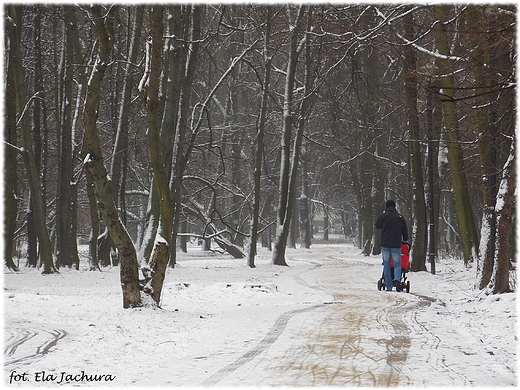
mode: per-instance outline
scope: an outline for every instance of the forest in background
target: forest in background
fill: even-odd
[[[158,304],[167,266],[175,267],[177,251],[186,251],[187,240],[198,240],[203,250],[224,251],[253,267],[257,244],[272,248],[273,264],[285,265],[285,248],[297,245],[308,248],[317,236],[327,242],[329,233],[341,234],[369,255],[380,253],[374,222],[389,197],[395,200],[411,229],[412,271],[426,270],[427,263],[438,256],[457,256],[476,268],[476,287],[497,293],[515,290],[515,182],[516,6],[512,4],[437,5],[289,4],[210,4],[96,5],[7,4],[4,8],[4,253],[6,266],[12,269],[27,265],[51,274],[63,267],[79,268],[78,244],[89,244],[89,265],[93,271],[113,264],[120,267],[124,307],[140,306],[147,295]]]

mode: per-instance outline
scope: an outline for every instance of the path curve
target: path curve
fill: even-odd
[[[307,288],[317,289],[331,295],[332,300],[288,311],[280,315],[268,333],[257,345],[230,364],[217,371],[202,383],[203,386],[226,385],[251,385],[247,381],[247,370],[262,370],[266,374],[259,376],[267,378],[265,383],[250,383],[252,385],[313,386],[392,386],[413,384],[413,380],[403,367],[407,359],[411,341],[408,320],[412,312],[431,303],[427,300],[402,293],[389,293],[377,291],[375,279],[365,277],[367,272],[373,270],[374,264],[340,259],[336,250],[330,257],[311,262],[312,267],[293,276],[298,283]],[[348,285],[349,275],[352,283]]]

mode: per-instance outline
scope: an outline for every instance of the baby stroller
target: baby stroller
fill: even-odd
[[[408,294],[410,291],[410,281],[407,280],[407,275],[409,264],[409,255],[410,245],[407,243],[402,243],[401,248],[401,266],[402,270],[401,275],[400,286],[396,286],[397,291],[405,291],[405,289]],[[381,279],[378,280],[378,290],[386,289],[386,284],[384,280],[384,271]],[[394,274],[393,259],[390,259],[391,273],[392,279],[394,279]]]

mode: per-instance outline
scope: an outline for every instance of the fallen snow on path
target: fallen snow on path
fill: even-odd
[[[61,274],[44,276],[36,270],[23,268],[19,273],[4,271],[4,383],[13,386],[140,386],[271,385],[312,385],[298,382],[282,372],[269,372],[269,358],[283,352],[286,340],[298,338],[291,330],[312,328],[314,320],[330,306],[338,307],[337,313],[347,309],[347,298],[359,295],[388,306],[389,302],[397,308],[394,314],[403,325],[408,340],[398,360],[386,363],[399,375],[401,385],[428,386],[474,385],[479,386],[517,386],[516,293],[485,297],[472,289],[474,270],[464,268],[461,260],[440,259],[435,276],[426,272],[410,273],[411,294],[377,291],[377,281],[381,275],[381,262],[378,256],[364,257],[356,249],[346,245],[316,245],[309,249],[287,249],[288,268],[270,265],[270,252],[260,248],[254,269],[248,268],[245,261],[205,252],[193,246],[187,254],[179,253],[177,268],[168,270],[160,308],[123,309],[117,266],[100,272],[61,270]],[[365,337],[386,337],[389,331],[370,324]],[[322,273],[332,260],[336,262],[339,275]],[[342,274],[342,264],[349,265],[348,274]]]

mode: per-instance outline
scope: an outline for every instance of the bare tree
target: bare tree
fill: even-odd
[[[347,239],[355,239],[367,256],[378,254],[380,244],[372,226],[387,196],[395,198],[404,216],[415,224],[413,269],[425,269],[424,145],[427,125],[431,127],[428,140],[434,146],[433,158],[441,169],[433,173],[435,210],[441,213],[437,247],[452,254],[462,250],[466,262],[476,256],[480,229],[482,262],[477,263],[478,286],[491,293],[515,288],[509,274],[516,265],[508,238],[514,228],[514,170],[508,161],[515,138],[514,7],[505,5],[319,5],[176,5],[92,6],[90,15],[79,6],[6,5],[5,200],[5,263],[15,270],[14,244],[27,250],[31,266],[39,265],[37,255],[51,263],[55,255],[59,265],[79,266],[76,241],[90,234],[90,268],[99,269],[100,241],[119,252],[124,307],[141,306],[140,271],[147,275],[145,291],[159,304],[167,264],[176,265],[177,242],[192,236],[216,245],[206,247],[247,261],[254,268],[258,237],[267,248],[274,237],[273,264],[285,265],[285,247],[296,245],[299,228],[303,248],[313,245],[313,226],[323,223],[325,240],[340,225]],[[428,92],[433,90],[431,120],[426,117]],[[144,44],[148,38],[148,56],[141,62]],[[136,77],[143,81],[138,89]]]
[[[135,247],[126,229],[120,219],[112,197],[111,181],[108,176],[103,159],[96,121],[98,116],[101,83],[109,62],[114,37],[113,24],[113,19],[117,11],[117,6],[111,6],[107,11],[100,5],[92,5],[91,12],[93,21],[97,29],[98,43],[99,48],[89,82],[86,99],[84,116],[86,141],[89,154],[85,160],[85,166],[91,178],[100,210],[111,237],[118,250],[120,258],[120,276],[123,295],[123,308],[141,306],[141,301],[138,264]]]
[[[408,116],[409,142],[411,166],[413,189],[414,223],[415,227],[412,245],[411,271],[426,271],[427,234],[427,227],[425,189],[423,175],[422,156],[420,144],[420,138],[419,129],[420,125],[417,105],[418,95],[417,64],[415,51],[410,45],[404,47],[404,72],[407,112]],[[405,39],[410,42],[415,40],[413,13],[408,13],[404,18]]]
[[[446,135],[449,162],[451,170],[450,172],[452,180],[454,205],[458,223],[465,263],[469,263],[478,258],[478,238],[474,216],[469,197],[469,193],[459,130],[459,120],[457,114],[455,95],[455,85],[450,48],[450,42],[448,36],[446,23],[448,19],[448,5],[437,5],[433,7],[435,17],[438,21],[434,27],[436,45],[439,52],[443,57],[439,59],[440,71],[442,77],[439,83],[442,102],[443,119]]]
[[[256,142],[254,181],[254,195],[251,218],[249,251],[248,258],[248,264],[250,268],[255,268],[255,261],[260,213],[261,178],[265,132],[271,74],[272,59],[269,50],[271,37],[272,11],[272,7],[266,7],[266,22],[264,44],[264,59],[265,63],[264,70],[264,77],[262,87],[262,95],[259,119],[257,127]]]
[[[514,222],[516,200],[515,197],[516,186],[515,173],[515,155],[514,144],[512,144],[510,156],[504,167],[501,183],[497,198],[496,212],[497,214],[496,249],[496,260],[494,264],[492,276],[488,285],[493,294],[496,294],[513,291],[510,279],[510,270],[515,257]]]
[[[157,5],[152,5],[149,12],[151,29],[150,33],[151,39],[147,47],[147,59],[146,70],[139,88],[144,98],[147,112],[148,128],[149,157],[153,172],[154,181],[159,199],[159,221],[153,250],[147,266],[144,270],[147,285],[144,289],[158,305],[160,301],[162,288],[168,262],[172,236],[173,214],[173,198],[169,186],[167,171],[164,165],[164,159],[161,152],[160,129],[161,122],[159,112],[159,86],[162,68],[163,24],[164,7]]]
[[[13,252],[15,240],[16,221],[18,206],[17,195],[17,185],[18,181],[17,170],[17,152],[18,152],[16,131],[17,123],[16,91],[14,83],[14,77],[15,65],[18,65],[18,60],[15,55],[16,54],[10,47],[10,41],[20,34],[13,29],[22,27],[13,25],[20,19],[10,20],[8,19],[14,16],[6,12],[5,26],[9,28],[4,36],[7,53],[6,57],[5,98],[4,145],[4,170],[3,174],[4,194],[4,256],[7,267],[14,270],[18,269],[13,260]]]
[[[294,99],[294,87],[298,57],[301,51],[301,47],[299,43],[304,20],[305,6],[300,5],[296,11],[297,13],[295,20],[288,20],[291,25],[289,40],[289,55],[287,64],[283,112],[283,120],[281,144],[281,153],[279,195],[277,218],[277,226],[272,260],[275,265],[287,266],[285,258],[285,249],[287,242],[294,203],[295,182],[296,178],[295,175],[298,164],[303,127],[299,128],[294,142],[294,146],[291,154],[291,145],[293,126],[293,117],[296,106]],[[288,7],[287,11],[291,19],[290,11],[292,7]]]
[[[31,203],[34,214],[34,225],[38,241],[39,256],[40,260],[43,265],[43,273],[47,274],[55,272],[54,262],[51,242],[46,224],[45,204],[42,189],[39,171],[36,163],[29,122],[28,109],[35,96],[28,100],[26,97],[26,90],[24,82],[24,68],[22,65],[22,55],[20,46],[21,38],[23,10],[23,6],[19,5],[9,5],[7,8],[7,33],[9,37],[9,51],[11,52],[9,66],[13,68],[6,73],[12,76],[12,84],[16,93],[17,121],[16,125],[20,127],[22,146],[19,150],[23,157],[28,177],[28,181],[31,194]]]
[[[59,84],[59,98],[60,118],[57,137],[58,141],[58,156],[59,160],[58,169],[56,216],[56,226],[57,266],[65,266],[79,268],[79,259],[77,249],[77,238],[73,230],[73,215],[77,212],[74,206],[72,194],[73,172],[73,141],[72,137],[73,117],[73,96],[72,98],[74,53],[73,40],[70,38],[74,32],[73,27],[75,25],[74,8],[70,6],[64,6],[63,44],[60,55]]]

